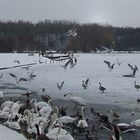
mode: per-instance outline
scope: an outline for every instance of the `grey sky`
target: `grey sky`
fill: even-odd
[[[92,23],[97,22],[106,23],[110,24],[114,26],[127,26],[140,27],[140,15],[139,17],[140,9],[140,0],[0,0],[0,20],[5,20],[3,21],[12,20],[22,20],[36,22],[47,19],[66,20],[74,20],[81,23]]]

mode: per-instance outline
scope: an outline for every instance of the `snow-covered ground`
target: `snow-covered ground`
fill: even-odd
[[[15,131],[8,128],[0,124],[0,140],[26,140],[23,135],[16,132]]]
[[[23,77],[28,78],[27,70],[18,67],[16,68],[5,70],[1,70],[0,75],[5,72],[5,76],[0,80],[0,84],[1,90],[4,90],[4,97],[10,94],[14,95],[16,94],[20,95],[21,93],[25,93],[26,90],[34,90],[41,94],[41,89],[44,88],[46,89],[46,93],[53,97],[60,98],[64,99],[64,94],[70,92],[77,96],[83,97],[87,102],[91,103],[114,104],[120,105],[125,107],[134,108],[139,106],[136,103],[137,98],[140,97],[140,91],[137,91],[134,87],[134,80],[140,85],[140,74],[139,70],[136,74],[136,78],[128,78],[121,75],[128,74],[132,72],[130,68],[128,67],[127,62],[133,65],[137,65],[140,69],[140,64],[139,60],[140,58],[140,54],[116,54],[112,56],[111,54],[90,54],[74,54],[77,58],[77,64],[74,68],[65,70],[60,66],[63,65],[67,62],[57,63],[59,62],[51,63],[49,59],[41,57],[40,59],[37,53],[33,56],[29,56],[26,54],[0,54],[0,68],[5,67],[9,67],[13,66],[18,65],[14,60],[19,60],[20,64],[24,64],[37,62],[38,64],[32,66],[29,71],[34,71],[32,72],[38,76],[32,81],[22,82],[16,83],[15,79],[10,76],[9,72],[14,74],[18,77]],[[111,72],[103,61],[105,60],[112,62],[110,63],[116,63],[114,68]],[[82,89],[82,80],[86,80],[84,79],[89,78],[89,86],[87,90]],[[108,89],[102,95],[99,89],[99,82]],[[58,90],[56,83],[60,83],[65,80],[64,86],[63,86],[62,90]],[[16,84],[17,88],[12,89],[8,88],[4,89],[4,86],[14,87]],[[118,58],[118,60],[123,62],[119,67],[116,58]],[[46,63],[39,64],[38,61],[39,59]]]

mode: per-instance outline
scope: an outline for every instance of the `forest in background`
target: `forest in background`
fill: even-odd
[[[94,23],[92,24],[79,24],[75,22],[67,21],[56,21],[46,20],[36,23],[34,23],[22,21],[8,21],[6,22],[0,21],[0,52],[4,52],[4,53],[17,51],[15,52],[28,52],[32,51],[49,50],[55,50],[59,51],[63,48],[66,51],[70,50],[75,52],[79,51],[86,52],[101,50],[103,49],[102,46],[109,48],[113,47],[112,46],[112,41],[115,45],[113,46],[115,51],[140,51],[140,28],[124,27],[114,27],[110,25],[102,25]],[[71,36],[73,37],[66,38],[64,35],[68,30],[72,29],[73,26],[77,27],[76,28],[77,36],[75,37]],[[64,41],[67,40],[69,41]]]

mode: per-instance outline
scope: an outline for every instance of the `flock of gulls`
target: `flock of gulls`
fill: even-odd
[[[3,93],[4,92],[0,91],[0,119],[1,123],[9,128],[14,130],[24,135],[26,139],[31,140],[77,140],[97,140],[99,139],[95,132],[104,129],[110,134],[109,140],[122,140],[122,134],[130,132],[134,134],[140,126],[140,119],[135,120],[135,112],[132,112],[131,115],[132,121],[129,123],[121,122],[121,116],[116,113],[114,109],[108,109],[106,114],[102,114],[98,111],[91,107],[87,109],[87,104],[85,100],[81,97],[72,95],[74,93],[68,93],[64,94],[64,97],[69,99],[69,100],[74,106],[67,107],[56,104],[50,96],[46,94],[45,88],[42,88],[42,94],[34,96],[34,92],[28,90],[24,95],[23,93],[21,98],[14,99],[10,98],[6,101],[3,97]],[[37,75],[32,71],[30,71],[30,65],[20,67],[27,70],[27,78],[20,77],[10,72],[8,74],[11,78],[15,79],[16,83],[29,81],[33,80]],[[65,64],[60,66],[65,70],[74,68],[77,64],[77,57],[70,57]],[[126,75],[121,75],[124,77],[135,77],[138,70],[138,68],[135,64],[134,66],[128,63],[128,67],[131,69],[131,73]],[[88,90],[90,79],[88,78],[81,81],[81,86],[84,90]],[[112,63],[107,60],[103,60],[110,72],[114,69],[115,63]],[[99,81],[99,90],[102,94],[108,89],[105,87]],[[65,80],[60,83],[56,83],[57,90],[62,90],[63,86],[64,86]],[[139,91],[140,87],[135,80],[134,87]],[[125,62],[121,62],[116,58],[118,66],[122,65]],[[20,61],[14,59],[14,62],[20,65]],[[4,76],[4,72],[0,76],[0,81]],[[89,116],[88,117],[84,114],[88,112]],[[138,97],[137,102],[140,103],[140,99]]]

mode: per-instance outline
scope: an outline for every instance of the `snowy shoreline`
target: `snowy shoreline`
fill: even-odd
[[[93,54],[89,53],[83,54],[75,54],[78,61],[76,66],[72,69],[68,68],[69,69],[65,70],[60,66],[66,63],[65,61],[58,63],[59,62],[50,63],[49,59],[43,57],[39,57],[37,53],[33,56],[28,56],[28,54],[14,54],[0,54],[0,63],[1,67],[5,67],[14,66],[18,64],[13,61],[16,60],[20,60],[20,65],[30,63],[37,63],[36,65],[32,66],[29,71],[33,71],[37,76],[35,79],[30,82],[24,82],[16,83],[15,79],[9,76],[9,72],[14,74],[18,77],[23,77],[27,78],[28,74],[26,70],[19,67],[11,69],[5,70],[0,70],[0,74],[5,73],[5,76],[0,80],[0,84],[1,90],[3,90],[5,94],[10,95],[21,94],[27,91],[25,89],[41,93],[42,88],[46,88],[46,93],[55,98],[65,99],[63,95],[68,92],[72,92],[75,96],[79,96],[85,99],[88,103],[111,104],[116,104],[122,107],[126,107],[135,109],[139,106],[136,101],[139,97],[139,93],[134,87],[134,81],[137,81],[137,83],[140,83],[139,79],[140,75],[139,70],[135,78],[128,78],[121,76],[124,74],[129,74],[131,71],[127,64],[128,63],[135,65],[140,66],[139,60],[140,54],[114,54],[113,56],[110,54]],[[102,60],[108,60],[115,64],[115,68],[110,72],[107,67]],[[82,80],[86,80],[84,79],[89,78],[89,85],[87,90],[84,90],[81,85]],[[101,82],[107,89],[103,95],[99,90],[99,82]],[[64,79],[65,82],[62,90],[58,90],[56,84],[57,82],[61,83]],[[120,67],[117,65],[116,58],[123,62]],[[45,62],[39,65],[39,60]],[[2,85],[5,83],[6,85]],[[11,84],[12,82],[13,86]]]

